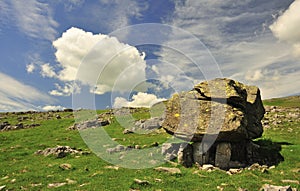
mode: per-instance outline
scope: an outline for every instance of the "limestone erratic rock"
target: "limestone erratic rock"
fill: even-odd
[[[204,135],[218,136],[217,137],[216,141],[222,141],[237,142],[243,140],[261,137],[263,130],[261,121],[264,115],[265,111],[261,100],[260,91],[257,87],[245,85],[239,82],[229,79],[223,78],[219,78],[210,81],[206,81],[194,86],[194,87],[191,91],[174,94],[167,104],[166,114],[166,118],[162,126],[169,133],[181,139],[197,142],[202,141]]]

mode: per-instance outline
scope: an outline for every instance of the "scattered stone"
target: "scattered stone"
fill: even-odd
[[[162,127],[162,122],[163,124],[164,118],[162,117],[155,117],[145,120],[139,120],[135,122],[135,126],[137,130],[149,130],[158,129]]]
[[[9,178],[9,176],[5,176],[1,178],[1,180],[5,180]]]
[[[76,184],[77,182],[77,181],[67,178],[67,180],[66,178],[67,184]]]
[[[213,165],[209,164],[205,164],[199,169],[206,171],[212,171],[216,169]]]
[[[246,169],[251,170],[259,170],[264,173],[265,172],[267,172],[268,168],[269,170],[268,166],[264,165],[261,165],[257,163],[255,163],[253,164]]]
[[[106,166],[103,168],[110,169],[117,170],[121,167],[117,166]]]
[[[300,173],[300,168],[296,168],[298,169],[293,169],[292,172],[296,173]]]
[[[41,183],[36,183],[38,184],[31,184],[31,187],[36,187],[44,185]]]
[[[56,115],[55,118],[57,119],[61,119],[63,118],[59,115]]]
[[[71,170],[72,169],[72,165],[67,163],[62,163],[64,164],[59,165],[59,169],[60,168],[64,170]]]
[[[49,183],[47,187],[50,188],[57,188],[63,186],[67,184],[66,182],[61,182],[63,183]]]
[[[51,148],[47,148],[43,150],[38,150],[35,154],[47,156],[51,155],[55,155],[58,158],[62,158],[68,155],[69,154],[88,154],[88,152],[80,150],[76,150],[75,148],[72,148],[68,146],[56,146],[58,147]]]
[[[27,116],[20,116],[22,117],[18,117],[17,120],[20,121],[24,121],[29,119],[29,117]]]
[[[154,169],[159,172],[163,172],[171,174],[181,174],[181,172],[179,168],[175,168],[163,167],[158,167]]]
[[[139,185],[150,185],[150,182],[145,180],[135,179],[134,178],[134,182]]]
[[[152,143],[151,143],[150,147],[155,147],[159,146],[159,143],[158,142],[154,142]]]
[[[134,133],[132,130],[128,129],[124,129],[123,134],[130,134]]]
[[[6,185],[2,185],[1,187],[0,185],[0,191],[4,190],[6,187]]]
[[[285,183],[298,184],[299,184],[299,181],[297,180],[281,180],[281,182]]]
[[[110,121],[109,120],[95,119],[93,120],[86,121],[79,123],[75,123],[69,127],[68,126],[68,130],[83,130],[91,128],[95,128],[105,126],[110,124]]]
[[[226,173],[229,175],[238,174],[242,172],[242,169],[229,169]]]
[[[263,185],[263,186],[261,190],[266,191],[292,191],[296,189],[292,189],[291,186],[277,186],[267,184]]]

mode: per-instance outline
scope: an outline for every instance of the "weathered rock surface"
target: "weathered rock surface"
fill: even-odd
[[[155,117],[145,120],[137,120],[139,121],[135,122],[135,127],[136,125],[137,130],[150,130],[157,129],[161,128],[164,120],[164,118],[160,117]]]
[[[167,102],[166,118],[162,126],[168,133],[173,134],[179,138],[195,142],[202,140],[205,134],[212,135],[218,135],[216,141],[226,141],[231,142],[257,138],[261,136],[263,132],[261,121],[264,115],[265,111],[261,100],[260,91],[256,86],[248,86],[233,80],[227,79],[216,79],[209,81],[203,82],[195,86],[193,90],[176,94]]]
[[[186,167],[191,167],[193,164],[193,150],[192,145],[188,144],[184,144],[184,143],[180,145],[178,152],[178,163]]]
[[[225,169],[229,168],[229,163],[231,159],[231,144],[229,143],[224,142],[219,144],[218,144],[216,148],[216,154],[215,161],[215,165],[221,168],[221,169]]]
[[[163,172],[171,174],[181,174],[181,170],[179,168],[175,168],[163,167],[158,167],[154,169],[159,172]]]
[[[56,146],[58,147],[51,148],[47,148],[43,150],[38,150],[35,154],[47,156],[51,155],[55,155],[58,158],[62,158],[68,155],[69,154],[87,154],[90,152],[82,151],[81,149],[77,150],[77,149],[69,147],[70,146]]]

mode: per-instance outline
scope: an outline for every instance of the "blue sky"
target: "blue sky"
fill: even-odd
[[[42,110],[68,108],[72,108],[72,93],[82,100],[95,97],[95,104],[97,108],[128,106],[145,106],[167,98],[175,91],[189,90],[194,84],[211,77],[226,77],[257,86],[261,89],[263,98],[278,97],[299,94],[300,68],[300,0],[247,0],[243,1],[235,0],[222,1],[214,0],[103,0],[59,0],[55,1],[37,0],[0,0],[0,111]],[[147,25],[140,28],[136,37],[123,28],[146,23],[156,23],[168,26],[172,32],[183,30],[200,40],[206,46],[199,48],[183,34],[170,38],[167,32],[159,45],[133,46],[125,37],[138,38],[144,33],[160,33],[161,25],[151,32]],[[188,52],[189,57],[199,58],[205,54],[201,71],[195,70],[196,65],[183,54]],[[212,60],[216,65],[216,71],[209,76],[204,75]],[[103,62],[115,54],[114,60],[108,64]],[[212,56],[205,53],[207,47]],[[94,67],[102,71],[100,75]],[[173,47],[179,47],[180,52]]]

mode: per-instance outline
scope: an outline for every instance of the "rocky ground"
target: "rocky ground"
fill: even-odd
[[[288,123],[300,122],[300,108],[298,107],[289,107],[269,106],[265,106],[265,110],[266,112],[262,121],[264,128],[266,129],[270,128],[279,129],[281,128]],[[290,128],[291,129],[286,129],[291,132],[294,130]],[[284,127],[284,130],[287,130],[285,129]]]
[[[18,112],[12,112],[0,113],[0,131],[16,130],[21,129],[33,128],[42,125],[40,124],[42,121],[51,120],[58,120],[70,118],[73,118],[73,114],[71,109],[67,109],[63,111],[56,111],[40,112],[36,111]]]

